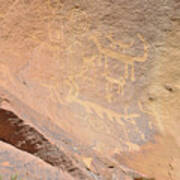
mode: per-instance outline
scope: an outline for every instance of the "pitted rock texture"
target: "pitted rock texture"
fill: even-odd
[[[1,112],[10,112],[15,116],[11,123],[0,113],[1,130],[0,135],[1,140],[31,154],[58,169],[65,170],[61,162],[57,160],[62,154],[73,161],[70,168],[78,167],[84,176],[93,179],[141,179],[145,178],[163,180],[175,180],[180,179],[179,169],[180,165],[179,111],[180,103],[180,43],[180,2],[176,0],[138,0],[134,1],[126,0],[37,0],[0,0],[0,82]],[[81,176],[74,176],[69,170],[65,172],[80,180]],[[37,150],[40,146],[44,147],[38,153]],[[34,151],[28,150],[29,145]],[[12,131],[13,137],[8,133]],[[48,149],[52,145],[56,150],[52,148]],[[14,122],[18,118],[18,123]],[[7,131],[3,128],[7,127]]]

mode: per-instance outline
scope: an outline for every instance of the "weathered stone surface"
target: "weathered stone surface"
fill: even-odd
[[[28,152],[50,164],[53,168],[47,165],[47,169],[59,168],[75,178],[80,179],[130,179],[137,180],[143,177],[152,178],[159,180],[180,179],[180,174],[178,170],[180,166],[180,136],[179,132],[180,84],[180,2],[176,0],[138,0],[134,1],[126,0],[52,0],[39,0],[25,1],[1,0],[0,13],[0,86],[1,108],[14,114],[23,124],[22,128],[29,126],[28,131],[15,130],[21,125],[8,117],[6,122],[4,116],[0,117],[2,122],[0,126],[0,139],[21,150]],[[63,169],[58,160],[61,153],[73,162],[70,166],[78,169],[78,173],[73,174],[75,170],[69,171],[69,167]],[[41,146],[41,151],[32,152],[29,148],[38,149],[27,140],[33,135],[40,138],[37,144]],[[14,133],[15,139],[9,137],[9,133],[3,131],[5,126]],[[27,148],[23,146],[21,138],[16,138],[17,134],[24,137]],[[56,146],[57,152],[51,149]],[[29,129],[33,129],[30,134]]]
[[[39,179],[50,179],[57,180],[61,179],[63,180],[72,179],[72,177],[68,175],[68,174],[61,171],[52,167],[46,163],[36,158],[31,155],[24,152],[18,150],[6,144],[1,142],[0,145],[1,146],[0,153],[0,174],[2,179],[9,179],[14,176],[17,176],[18,179],[36,180]]]

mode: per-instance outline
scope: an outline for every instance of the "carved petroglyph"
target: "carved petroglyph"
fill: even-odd
[[[106,61],[105,62],[105,66],[103,75],[105,80],[105,93],[106,91],[105,99],[109,102],[107,103],[111,103],[114,102],[118,95],[122,95],[123,97],[124,93],[124,89],[126,84],[126,79],[122,76],[120,75],[118,78],[118,79],[112,76],[108,68],[108,65]],[[113,88],[116,87],[116,89]]]
[[[144,54],[143,56],[135,57],[128,55],[122,53],[114,50],[110,48],[104,48],[101,44],[97,37],[95,36],[91,36],[90,38],[95,44],[99,52],[100,53],[107,58],[111,58],[116,60],[124,64],[125,65],[124,69],[125,77],[126,80],[129,76],[129,73],[128,68],[130,65],[131,69],[131,75],[130,77],[131,81],[135,81],[134,67],[134,63],[137,62],[145,62],[147,60],[148,52],[148,45],[146,41],[145,40],[142,35],[138,34],[137,37],[143,42],[144,46]],[[120,42],[113,40],[111,37],[110,39],[112,43],[111,46],[120,45],[122,46],[122,43],[118,43]],[[126,48],[132,46],[132,44],[128,45],[124,45]]]
[[[119,95],[122,96],[124,95],[124,90],[129,78],[129,66],[131,67],[131,71],[130,80],[135,82],[134,65],[137,62],[144,62],[147,60],[148,52],[148,47],[147,43],[142,36],[138,34],[138,38],[143,42],[144,48],[144,54],[143,56],[135,57],[128,55],[124,54],[121,52],[119,52],[117,48],[120,48],[127,49],[133,46],[134,45],[134,41],[133,41],[128,44],[122,43],[123,42],[117,40],[113,40],[113,39],[111,35],[107,35],[106,37],[110,42],[110,48],[104,48],[101,44],[97,37],[98,36],[91,36],[90,38],[95,44],[99,52],[99,54],[92,55],[91,57],[83,57],[82,60],[82,64],[83,64],[78,76],[81,80],[84,79],[88,82],[94,87],[96,86],[95,83],[96,82],[93,78],[97,78],[96,80],[99,78],[94,75],[99,72],[98,67],[99,69],[103,67],[103,72],[100,76],[104,78],[105,88],[104,90],[106,95],[105,94],[105,98],[109,104],[115,101]],[[119,77],[114,77],[110,69],[112,69],[112,63],[110,66],[109,64],[111,60],[112,59],[118,62],[116,64],[117,68],[118,68],[124,65],[124,74],[120,74]],[[88,74],[90,71],[93,72],[93,77],[90,74]]]
[[[115,113],[115,112],[100,106],[92,103],[93,104],[87,106],[89,113],[86,117],[87,122],[90,127],[95,133],[99,133],[104,135],[108,137],[109,139],[109,136],[114,139],[118,139],[118,140],[121,145],[125,144],[128,148],[128,150],[137,150],[139,146],[131,141],[130,138],[131,129],[128,128],[126,124],[127,122],[131,122],[132,123],[134,128],[134,132],[138,133],[139,135],[138,139],[142,138],[140,139],[145,140],[144,133],[142,132],[136,127],[137,125],[135,121],[136,118],[140,118],[140,114],[134,113],[129,113],[125,107],[124,112],[125,113]],[[78,101],[80,104],[84,106],[84,103],[88,103],[83,101],[79,100]],[[104,120],[108,117],[112,120],[109,121]],[[116,128],[120,130],[119,132],[115,130]],[[88,109],[91,106],[92,110]],[[119,126],[115,123],[118,122]]]
[[[22,28],[23,37],[25,34],[25,38],[23,38],[23,42],[25,42],[29,45],[32,41],[37,45],[41,44],[41,43],[46,41],[47,45],[52,50],[54,46],[48,45],[50,43],[54,43],[58,44],[60,50],[64,50],[66,46],[66,41],[64,37],[64,32],[71,31],[71,35],[72,34],[76,33],[80,35],[84,32],[86,32],[89,26],[89,19],[87,14],[85,11],[81,10],[81,6],[82,2],[80,0],[78,8],[72,8],[68,10],[67,9],[65,1],[61,0],[53,0],[33,1],[29,1],[23,0],[17,1],[7,0],[7,3],[2,3],[2,11],[0,7],[0,20],[5,18],[8,13],[9,13],[9,9],[16,8],[16,6],[22,10],[21,14],[21,26],[23,22],[25,26],[29,27],[25,33]],[[55,52],[56,54],[56,49]]]
[[[118,123],[122,125],[124,125],[124,124],[121,120],[121,118],[122,116],[115,112],[106,108],[105,108],[102,106],[89,101],[82,100],[79,98],[72,96],[68,96],[67,101],[70,103],[74,102],[79,104],[85,108],[86,112],[92,114],[90,113],[95,113],[97,114],[99,118],[105,118],[105,115],[110,121],[114,121],[114,118],[117,119]]]
[[[78,9],[74,8],[76,9],[71,9],[73,10],[69,13],[69,17],[68,19],[69,23],[68,24],[70,28],[70,31],[76,34],[80,34],[85,33],[88,29],[90,25],[90,23],[88,15],[85,11]]]
[[[86,120],[87,119],[89,119],[89,118],[89,117],[93,116],[93,118],[90,118],[91,119],[91,121],[89,120],[88,123],[94,129],[101,129],[101,131],[104,127],[106,130],[106,132],[104,130],[103,133],[108,133],[110,133],[109,129],[107,131],[106,127],[107,124],[100,123],[102,121],[107,118],[112,123],[117,122],[121,128],[122,129],[121,134],[125,139],[128,143],[131,143],[129,139],[129,135],[128,134],[129,132],[126,126],[126,124],[127,122],[132,124],[134,128],[137,125],[135,120],[136,118],[140,118],[141,115],[137,113],[129,113],[128,111],[128,107],[125,107],[123,113],[118,113],[114,111],[97,104],[86,100],[81,100],[80,98],[73,96],[68,96],[66,100],[69,103],[76,103],[82,106],[85,110],[87,114]],[[141,132],[136,128],[136,131],[140,134],[142,139],[144,140],[144,134]],[[103,127],[99,127],[93,125],[98,123],[96,122],[97,121],[102,125],[99,125]],[[94,121],[92,119],[97,119]],[[110,127],[107,127],[108,128]]]
[[[78,94],[79,89],[80,89],[75,81],[85,79],[89,78],[92,79],[92,84],[96,85],[95,84],[95,80],[91,77],[88,76],[88,71],[92,69],[92,70],[96,69],[103,64],[102,60],[102,56],[104,56],[104,73],[101,73],[101,76],[104,77],[105,83],[105,93],[106,91],[105,99],[110,103],[112,103],[117,95],[124,95],[124,89],[127,82],[128,74],[128,67],[130,64],[132,69],[131,80],[133,81],[135,80],[134,71],[134,63],[137,62],[142,62],[146,61],[147,57],[147,44],[144,39],[141,35],[138,35],[139,39],[144,42],[144,55],[139,57],[134,57],[120,53],[111,49],[103,48],[98,40],[95,36],[91,37],[91,38],[94,42],[100,53],[100,55],[94,55],[90,57],[83,57],[82,60],[82,64],[83,64],[80,71],[76,73],[75,77],[68,77],[72,80],[65,82],[69,84],[70,90],[70,97],[72,94],[72,88],[77,98]],[[108,58],[112,58],[120,62],[122,62],[125,66],[125,75],[120,75],[118,79],[112,76],[109,70],[108,59]],[[125,44],[120,42],[121,41],[113,41],[112,37],[108,35],[108,39],[112,42],[111,45],[116,46],[120,46],[124,48],[128,48],[132,46],[134,42],[133,41],[129,44]],[[113,89],[115,86],[116,90],[114,92]]]
[[[106,85],[106,98],[110,104],[111,103],[113,102],[113,93],[110,92],[114,89],[113,88],[114,85],[118,87],[117,88],[116,93],[122,95],[124,95],[124,87],[126,83],[125,79],[123,77],[119,77],[119,79],[116,79],[109,76],[106,76],[105,78],[107,82]]]

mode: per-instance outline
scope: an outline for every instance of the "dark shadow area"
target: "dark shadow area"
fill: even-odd
[[[77,167],[69,157],[55,145],[51,144],[47,139],[34,128],[29,125],[25,124],[24,121],[17,116],[12,112],[8,111],[4,109],[0,109],[0,140],[6,143],[10,144],[19,149],[27,152],[37,157],[38,157],[47,163],[51,165],[59,168],[67,172],[73,176],[79,179],[87,179],[86,175],[83,172],[79,167]]]
[[[134,180],[156,180],[154,178],[150,178],[138,177],[139,178],[134,178]]]

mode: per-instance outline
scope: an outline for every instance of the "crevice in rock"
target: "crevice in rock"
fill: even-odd
[[[112,165],[108,166],[109,169],[113,169],[116,168]]]
[[[47,163],[51,165],[59,168],[67,172],[73,176],[79,179],[87,179],[87,177],[83,171],[77,166],[74,163],[68,156],[55,145],[51,144],[45,137],[34,128],[29,125],[25,124],[24,121],[12,112],[4,109],[0,108],[0,140],[6,143],[10,144],[19,149],[27,152],[37,157],[38,157]]]
[[[156,180],[153,178],[147,178],[141,177],[137,177],[132,180]]]

